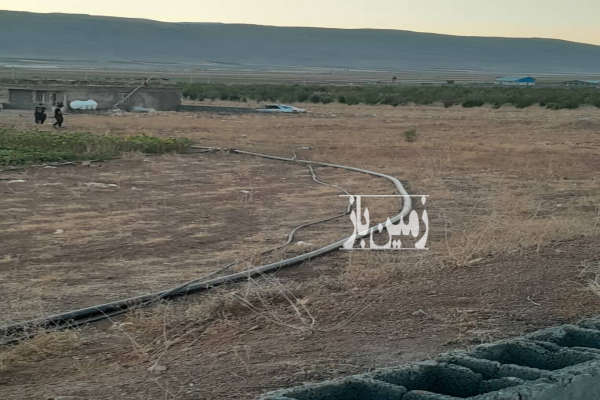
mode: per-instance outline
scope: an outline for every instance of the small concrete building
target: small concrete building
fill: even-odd
[[[96,110],[112,110],[117,104],[120,109],[130,111],[136,108],[145,109],[153,109],[159,111],[176,111],[181,104],[181,90],[174,87],[145,87],[89,86],[45,86],[43,87],[8,87],[8,107],[18,109],[30,109],[41,103],[49,107],[62,103],[65,108],[70,108],[70,104],[74,101],[85,102],[91,100],[97,104]]]
[[[535,86],[536,79],[532,77],[501,77],[496,79],[495,83],[498,85],[507,86]]]

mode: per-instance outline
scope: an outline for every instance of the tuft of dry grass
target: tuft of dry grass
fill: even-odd
[[[218,322],[228,321],[252,313],[266,322],[271,323],[296,331],[309,331],[315,326],[315,321],[308,307],[308,301],[302,294],[304,289],[300,283],[283,283],[273,276],[263,276],[256,280],[250,279],[237,290],[233,291],[224,289],[217,290],[208,296],[193,302],[186,303],[181,313],[181,304],[170,302],[163,302],[151,308],[140,308],[126,315],[123,320],[113,321],[111,328],[114,334],[123,338],[130,343],[130,361],[150,363],[150,371],[160,370],[162,362],[175,347],[189,347],[203,336],[205,331]]]
[[[581,275],[587,278],[587,288],[595,294],[600,296],[600,261],[594,262],[587,261],[582,264],[582,268]]]
[[[401,281],[405,278],[413,275],[423,273],[424,270],[438,267],[437,263],[432,262],[433,256],[430,251],[414,252],[374,252],[368,251],[366,252],[349,252],[347,256],[348,261],[340,275],[340,282],[343,288],[347,289],[362,288],[370,288],[388,286]]]
[[[566,240],[580,236],[593,236],[598,234],[598,224],[589,212],[583,213],[570,204],[563,204],[556,202],[545,202],[536,200],[535,196],[542,196],[542,189],[532,190],[523,194],[518,190],[506,188],[502,191],[494,191],[484,198],[475,203],[465,222],[450,230],[446,218],[444,230],[445,249],[440,255],[443,264],[454,266],[467,266],[475,264],[486,258],[533,251],[538,253],[542,247],[556,240]]]
[[[82,344],[81,336],[78,330],[73,330],[46,332],[37,333],[32,339],[22,341],[13,346],[8,346],[4,349],[0,351],[0,371],[5,371],[17,366],[25,366],[33,364],[45,359],[57,356],[64,356],[77,350]]]

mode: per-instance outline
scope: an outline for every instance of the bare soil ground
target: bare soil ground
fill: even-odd
[[[0,349],[0,397],[10,399],[33,398],[111,399],[115,398],[248,399],[275,388],[426,358],[442,352],[600,313],[600,299],[588,286],[600,268],[600,115],[596,109],[552,111],[539,108],[515,109],[318,105],[305,115],[233,115],[177,113],[66,116],[67,129],[126,135],[142,133],[163,136],[186,136],[205,146],[233,147],[352,165],[388,173],[406,182],[410,192],[431,195],[428,210],[431,220],[430,251],[389,253],[338,252],[272,275],[138,311],[111,321],[73,331],[43,334],[16,346]],[[283,243],[290,229],[299,223],[339,213],[345,204],[335,189],[315,184],[304,167],[225,153],[148,157],[133,153],[120,160],[56,168],[32,168],[2,174],[0,184],[0,291],[5,300],[0,306],[3,322],[21,320],[167,287],[209,273],[234,260],[237,269],[309,249],[348,234],[352,226],[347,218],[299,232],[296,243],[277,253],[261,257],[260,252]],[[394,191],[387,181],[321,167],[317,172],[323,180],[343,186],[352,192],[390,194]],[[0,114],[0,126],[32,127],[30,113],[7,111]],[[397,205],[388,202],[375,209],[374,220],[394,212]],[[403,133],[413,127],[419,132],[416,143],[406,142]],[[117,185],[102,188],[92,183]]]

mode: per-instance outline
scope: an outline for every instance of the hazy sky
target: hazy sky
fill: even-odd
[[[0,0],[0,9],[42,12],[84,13],[89,14],[144,18],[166,21],[247,23],[286,26],[314,26],[348,28],[383,28],[466,35],[532,37],[546,37],[600,44],[600,0],[392,0],[182,0],[155,1],[123,0],[102,0],[98,1],[82,0]]]

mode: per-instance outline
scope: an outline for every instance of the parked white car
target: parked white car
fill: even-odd
[[[266,105],[262,108],[257,109],[258,112],[272,112],[293,113],[303,113],[307,111],[304,109],[298,108],[293,106],[280,104],[268,104],[270,105]]]

